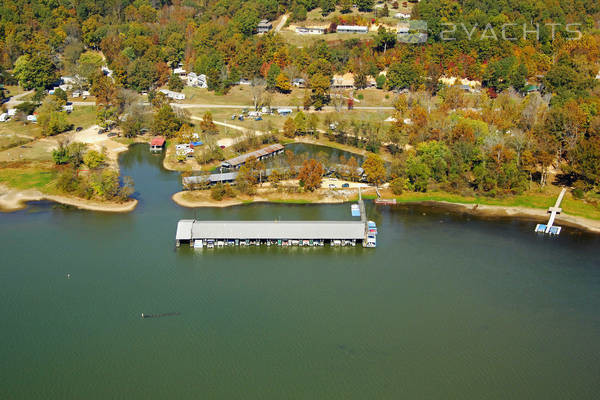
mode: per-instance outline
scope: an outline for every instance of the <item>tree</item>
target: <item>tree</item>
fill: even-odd
[[[263,78],[256,77],[251,80],[250,89],[251,93],[255,110],[257,110],[261,104],[262,100],[265,90],[266,86],[266,82]]]
[[[359,11],[364,12],[370,11],[373,9],[374,1],[375,0],[356,0],[355,3],[358,7]]]
[[[321,7],[321,12],[323,16],[327,16],[331,12],[335,11],[335,2],[332,0],[320,0],[319,6]]]
[[[316,110],[317,109],[321,109],[323,105],[329,102],[329,89],[331,85],[330,80],[328,77],[319,72],[310,78],[311,95],[311,99]]]
[[[289,138],[293,138],[295,136],[296,130],[296,126],[294,121],[295,120],[290,117],[288,117],[284,123],[283,130],[284,136]]]
[[[241,166],[238,172],[236,179],[236,186],[239,192],[245,194],[249,195],[254,194],[255,190],[254,186],[255,186],[257,182],[255,174],[254,174],[252,162],[249,162],[245,165]]]
[[[152,130],[154,134],[164,136],[170,138],[174,136],[177,133],[181,127],[181,123],[169,105],[162,105],[155,114],[153,119],[152,126]]]
[[[83,161],[85,165],[89,167],[91,169],[95,169],[104,164],[106,159],[105,155],[95,150],[89,150],[83,157]]]
[[[281,72],[281,68],[276,63],[272,63],[269,68],[267,74],[267,88],[270,89],[275,89],[277,85],[277,78],[280,74]]]
[[[39,53],[34,55],[22,55],[16,60],[13,74],[18,80],[20,85],[27,90],[35,88],[43,88],[48,87],[57,80],[56,68],[48,54]]]
[[[388,88],[392,90],[398,90],[411,88],[417,86],[421,80],[420,72],[416,65],[412,62],[405,62],[395,63],[391,65],[386,77]]]
[[[203,115],[203,118],[199,125],[199,127],[202,131],[205,134],[214,135],[219,133],[218,129],[216,125],[213,121],[212,113],[208,111]]]
[[[70,129],[72,125],[67,122],[67,116],[66,112],[62,111],[62,102],[51,95],[43,103],[38,110],[38,117],[37,119],[38,123],[42,129],[42,134],[46,136],[55,135]]]
[[[304,161],[298,177],[300,181],[301,186],[303,186],[306,190],[313,191],[321,186],[322,178],[324,171],[322,164],[314,159],[309,159]]]
[[[135,60],[131,63],[127,69],[127,85],[139,92],[146,91],[150,89],[153,86],[157,79],[157,71],[155,65],[148,60],[142,57]]]
[[[289,78],[286,74],[282,73],[279,73],[276,79],[276,81],[275,85],[276,89],[283,93],[289,93],[291,90],[291,82]]]
[[[175,74],[171,74],[169,78],[168,85],[169,90],[181,92],[184,88],[184,84],[182,80],[179,76]]]
[[[374,154],[369,154],[367,158],[364,162],[362,167],[366,175],[367,181],[372,184],[378,185],[382,184],[385,180],[386,176],[386,171],[384,163],[380,157]]]
[[[388,48],[394,47],[396,40],[396,35],[393,31],[388,31],[382,24],[378,30],[377,37],[376,35],[374,45],[376,49],[385,53]]]

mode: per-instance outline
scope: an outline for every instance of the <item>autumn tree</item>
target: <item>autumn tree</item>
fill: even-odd
[[[386,177],[386,171],[384,163],[382,159],[378,156],[374,154],[369,154],[367,158],[364,162],[362,166],[366,175],[367,181],[372,184],[379,185],[385,181]]]
[[[306,190],[313,191],[321,186],[322,179],[324,172],[322,164],[314,159],[305,160],[300,170],[298,178],[299,178],[301,186],[303,186]]]

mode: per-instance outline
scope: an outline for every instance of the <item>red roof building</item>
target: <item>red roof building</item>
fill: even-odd
[[[153,150],[162,150],[163,147],[165,143],[165,138],[160,136],[153,138],[150,143],[150,149]]]

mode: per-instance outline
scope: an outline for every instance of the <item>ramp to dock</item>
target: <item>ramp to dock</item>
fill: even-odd
[[[551,213],[547,224],[537,224],[534,232],[551,234],[556,235],[560,234],[562,228],[558,226],[554,226],[556,216],[562,212],[560,205],[563,199],[567,189],[563,187],[556,201],[554,206],[549,208],[547,212]]]

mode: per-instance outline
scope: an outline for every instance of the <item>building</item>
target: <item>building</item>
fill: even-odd
[[[35,115],[28,115],[26,118],[28,122],[31,122],[36,123],[37,121],[37,116]]]
[[[180,220],[177,226],[176,237],[177,245],[199,241],[203,242],[199,247],[210,242],[233,240],[242,241],[249,240],[258,241],[272,240],[299,241],[319,240],[324,241],[345,241],[362,242],[365,238],[365,223],[361,221],[214,221]],[[308,241],[304,245],[309,246]]]
[[[162,151],[164,147],[165,143],[165,138],[161,136],[160,136],[153,138],[150,143],[150,150],[153,151]]]
[[[175,100],[184,100],[185,98],[185,94],[168,90],[166,89],[161,89],[160,92],[164,94],[169,98]]]
[[[396,13],[395,15],[394,13],[394,18],[401,19],[410,19],[411,15],[407,13]]]
[[[17,111],[17,109],[13,108],[7,110],[7,114],[11,117],[16,115]]]
[[[366,26],[350,25],[338,25],[336,29],[337,34],[338,33],[367,33],[368,31],[368,27]]]
[[[265,19],[263,20],[261,20],[257,26],[257,32],[260,34],[266,33],[270,31],[272,28],[272,23],[269,21]]]
[[[274,144],[264,148],[251,152],[226,160],[221,164],[225,168],[232,168],[237,169],[243,165],[248,161],[253,159],[262,160],[266,158],[274,156],[274,155],[283,153],[284,147],[280,144]]]
[[[343,75],[334,75],[331,82],[331,88],[334,89],[353,89],[354,87],[354,75],[351,73],[347,73]]]
[[[7,122],[10,118],[8,114],[7,113],[3,113],[1,114],[0,115],[0,122]]]
[[[192,72],[190,72],[187,76],[187,85],[192,87],[207,88],[207,79],[206,75],[202,74],[197,75],[196,73]]]
[[[277,111],[279,115],[283,116],[287,116],[292,114],[292,109],[290,108],[279,108]]]
[[[321,35],[326,33],[327,27],[318,26],[304,27],[299,26],[294,30],[299,34],[312,34]]]
[[[300,88],[304,88],[306,87],[306,83],[305,79],[301,78],[294,78],[292,81],[292,86]]]

